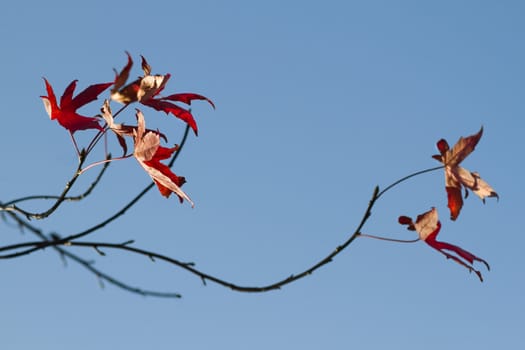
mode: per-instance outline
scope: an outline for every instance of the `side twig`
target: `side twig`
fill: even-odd
[[[61,194],[57,198],[54,204],[47,210],[43,212],[37,213],[30,212],[18,207],[17,205],[0,206],[0,211],[10,211],[19,213],[25,216],[28,220],[35,219],[42,219],[46,218],[50,215],[65,201],[70,190],[78,178],[81,172],[82,168],[87,156],[86,152],[80,152],[79,157],[79,164],[74,174],[71,178],[66,184]]]
[[[99,280],[102,287],[103,287],[105,282],[124,290],[132,293],[144,296],[149,296],[165,298],[178,298],[182,297],[179,293],[154,291],[132,286],[94,267],[94,261],[86,260],[62,247],[55,245],[51,245],[54,250],[59,254],[62,259],[68,259],[77,263],[96,276]],[[10,212],[9,215],[15,220],[19,227],[24,228],[38,237],[45,242],[53,242],[58,239],[52,236],[50,240],[41,230],[19,217],[14,213]]]

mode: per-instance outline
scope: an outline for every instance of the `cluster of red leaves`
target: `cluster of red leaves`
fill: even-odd
[[[126,85],[133,63],[131,56],[127,52],[128,60],[121,72],[116,74],[113,82],[91,85],[73,98],[77,80],[72,81],[62,94],[59,105],[51,84],[44,78],[47,96],[41,96],[46,110],[52,120],[56,119],[60,125],[69,131],[71,135],[80,130],[96,129],[100,132],[104,132],[109,129],[115,133],[125,155],[127,151],[126,137],[132,138],[134,143],[133,156],[154,181],[163,196],[168,197],[174,192],[182,202],[185,198],[193,207],[193,202],[180,188],[185,182],[185,177],[175,175],[169,167],[161,162],[171,157],[178,148],[177,144],[170,148],[160,146],[160,138],[166,140],[165,136],[158,131],[149,130],[145,128],[145,119],[143,113],[137,109],[136,113],[137,125],[127,125],[115,123],[108,100],[105,100],[101,109],[103,119],[106,123],[104,127],[100,125],[98,115],[94,117],[87,117],[76,113],[79,108],[97,99],[99,95],[111,86],[111,99],[126,105],[136,102],[167,114],[171,114],[185,122],[197,136],[198,130],[196,122],[190,111],[176,104],[181,103],[189,105],[195,100],[205,100],[215,109],[213,102],[204,96],[193,93],[176,93],[164,97],[160,95],[169,79],[171,74],[159,75],[151,75],[151,67],[142,56],[142,69],[145,75]]]
[[[482,127],[479,132],[473,135],[466,137],[461,137],[451,149],[446,140],[442,139],[437,142],[437,147],[440,153],[439,155],[434,155],[433,158],[439,161],[444,165],[445,175],[445,184],[448,200],[448,206],[450,210],[450,217],[453,221],[457,219],[463,205],[462,192],[463,187],[465,190],[465,199],[468,194],[468,190],[472,191],[484,201],[486,197],[498,197],[497,193],[475,172],[470,172],[459,165],[475,148],[481,137],[484,129]],[[409,216],[400,216],[398,220],[400,224],[408,225],[407,229],[416,231],[421,239],[433,248],[444,254],[447,259],[451,259],[471,271],[475,272],[481,281],[484,281],[481,273],[472,266],[475,261],[482,262],[490,270],[488,263],[484,260],[465,250],[452,244],[435,240],[441,228],[441,224],[438,218],[437,209],[433,208],[431,210],[417,216],[415,223]]]
[[[215,109],[214,103],[209,99],[204,96],[193,93],[179,93],[173,94],[163,97],[158,96],[164,88],[170,77],[170,74],[160,75],[151,75],[151,67],[141,55],[144,76],[140,77],[129,84],[124,86],[128,79],[133,62],[128,52],[128,61],[125,67],[116,75],[113,87],[111,91],[111,99],[126,104],[134,102],[138,102],[146,106],[153,108],[158,111],[162,111],[168,114],[170,113],[188,124],[197,135],[199,130],[191,112],[177,105],[172,102],[180,102],[189,105],[195,100],[205,100]]]

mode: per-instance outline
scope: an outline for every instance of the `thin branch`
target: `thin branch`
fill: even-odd
[[[13,246],[0,248],[0,251],[18,249],[22,247],[28,247],[32,246],[33,248],[20,252],[13,253],[9,255],[0,256],[0,258],[8,258],[28,254],[36,250],[42,249],[47,246],[65,244],[69,246],[74,246],[95,247],[98,249],[101,247],[124,250],[149,257],[151,259],[157,259],[170,263],[188,271],[193,274],[198,276],[203,281],[211,281],[215,283],[239,292],[264,292],[278,289],[286,285],[310,275],[323,266],[333,261],[333,259],[350,245],[355,239],[361,235],[361,230],[371,215],[371,210],[380,196],[390,189],[404,181],[414,176],[442,168],[438,167],[421,171],[411,174],[396,181],[381,191],[377,185],[375,188],[373,194],[362,218],[354,232],[349,236],[347,240],[337,247],[329,254],[310,267],[299,273],[293,274],[288,277],[273,283],[263,286],[244,286],[232,283],[201,271],[193,267],[193,264],[189,264],[167,256],[127,245],[98,242],[78,242],[74,240],[82,237],[91,232],[100,228],[106,224],[103,222],[93,227],[89,230],[54,241],[43,244],[40,242],[29,242]],[[120,216],[130,207],[150,188],[155,184],[152,183],[143,190],[139,195],[120,211],[105,221],[112,221],[116,217]]]
[[[109,153],[107,157],[105,160],[95,162],[89,165],[82,169],[79,175],[81,175],[92,168],[95,167],[102,165],[107,166],[107,164],[111,163],[115,161],[118,161],[127,159],[133,156],[133,154],[130,154],[115,158],[111,158]]]
[[[375,239],[380,240],[393,242],[400,243],[414,243],[420,241],[420,238],[413,239],[411,240],[407,240],[397,239],[385,237],[374,235],[369,234],[359,233],[359,236],[362,237]]]
[[[99,141],[104,134],[105,136],[107,129],[108,131],[108,127],[107,122],[104,126],[103,131],[99,130],[97,134],[94,137],[86,149],[87,149],[87,153],[89,154]],[[128,103],[124,105],[113,115],[113,118],[115,118],[122,112],[131,104],[129,103]]]
[[[185,130],[181,139],[181,141],[177,149],[173,155],[172,158],[168,164],[168,166],[171,168],[173,166],[179,155],[187,140],[189,133],[190,129],[190,125],[186,125]]]
[[[377,197],[381,197],[384,193],[403,182],[411,178],[425,173],[430,172],[444,168],[444,166],[439,166],[437,167],[431,168],[416,172],[406,176],[392,183],[386,187],[380,192],[379,193]]]
[[[60,255],[62,259],[69,259],[77,263],[95,275],[101,280],[106,282],[114,286],[132,293],[144,296],[148,296],[166,298],[179,298],[182,296],[178,293],[170,292],[165,292],[143,289],[138,287],[134,287],[117,279],[93,266],[93,261],[86,260],[77,255],[70,252],[60,246],[52,245],[52,248]],[[9,213],[12,218],[16,221],[18,225],[27,229],[44,241],[55,241],[60,238],[57,237],[50,240],[41,232],[41,230],[30,224],[13,213]],[[131,244],[132,241],[121,243],[124,245]]]
[[[279,289],[284,286],[298,280],[310,275],[323,266],[333,261],[333,259],[350,245],[359,236],[372,236],[360,233],[361,230],[371,215],[372,209],[379,197],[392,188],[405,181],[415,176],[436,170],[441,169],[442,166],[434,168],[428,169],[411,174],[400,179],[391,184],[381,191],[377,185],[375,188],[373,194],[362,218],[354,232],[349,236],[347,240],[337,247],[328,255],[307,269],[297,274],[293,274],[286,278],[264,286],[244,286],[229,282],[196,269],[193,266],[170,257],[153,252],[129,246],[124,246],[120,244],[85,242],[67,242],[73,246],[93,246],[124,250],[143,255],[170,263],[182,268],[199,277],[203,282],[210,281],[239,292],[264,292]],[[375,238],[401,242],[402,240],[389,239],[375,236]],[[415,242],[420,239],[410,241],[403,241],[404,243]]]
[[[177,293],[169,292],[162,292],[150,290],[143,289],[138,287],[134,287],[119,280],[114,278],[107,274],[93,267],[89,262],[85,261],[74,254],[62,249],[61,254],[78,263],[101,279],[119,288],[135,294],[138,294],[144,296],[148,296],[166,298],[181,298],[181,294]]]
[[[334,258],[344,250],[360,235],[359,232],[371,215],[371,211],[378,197],[379,189],[380,188],[376,187],[368,206],[358,226],[345,242],[338,246],[328,255],[307,269],[297,274],[293,274],[288,277],[273,283],[262,286],[244,286],[233,283],[206,273],[194,268],[194,264],[183,262],[165,255],[142,249],[130,246],[127,244],[121,244],[98,242],[82,242],[72,241],[65,243],[69,246],[106,248],[129,251],[153,259],[164,261],[186,270],[200,278],[205,285],[207,281],[210,281],[238,292],[248,292],[257,293],[277,290],[286,285],[310,275],[323,266],[333,261]]]

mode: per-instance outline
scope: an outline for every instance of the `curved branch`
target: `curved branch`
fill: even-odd
[[[73,246],[100,247],[123,250],[128,251],[167,262],[186,270],[193,274],[198,276],[203,282],[210,281],[233,290],[241,292],[263,292],[280,289],[282,287],[312,274],[321,267],[333,261],[333,259],[350,245],[358,236],[368,236],[370,235],[361,234],[361,230],[371,215],[372,208],[380,197],[389,190],[403,182],[415,176],[443,168],[444,167],[441,166],[416,172],[397,180],[380,191],[378,186],[375,187],[372,196],[361,220],[353,233],[348,238],[345,242],[335,248],[332,252],[312,266],[297,274],[293,274],[288,277],[268,285],[262,286],[244,286],[233,283],[203,272],[193,267],[193,264],[189,264],[164,255],[134,247],[127,245],[119,244],[88,242],[67,242],[66,244]],[[419,239],[411,241],[405,241],[405,243],[411,243],[419,240]]]
[[[384,193],[403,182],[411,178],[425,173],[430,172],[444,168],[443,164],[442,166],[439,166],[415,172],[400,179],[392,183],[386,187],[380,192],[379,193],[377,197],[381,197]]]
[[[421,240],[420,238],[412,239],[413,240],[398,239],[380,236],[368,234],[360,233],[359,236],[362,237],[368,238],[385,241],[400,243],[413,243],[417,242]]]
[[[310,267],[298,273],[270,284],[261,286],[245,286],[236,284],[206,273],[194,268],[194,264],[180,261],[171,257],[154,252],[130,246],[128,242],[121,244],[98,242],[79,242],[75,240],[101,228],[121,215],[132,206],[150,189],[154,186],[154,182],[150,184],[131,201],[119,211],[109,218],[87,230],[81,232],[77,234],[51,241],[39,242],[27,242],[9,246],[1,247],[0,251],[14,250],[28,247],[32,248],[7,255],[0,256],[0,259],[5,259],[25,255],[37,250],[43,249],[49,246],[55,247],[61,245],[83,247],[90,247],[95,249],[100,253],[99,247],[122,250],[145,256],[151,259],[156,259],[164,261],[186,270],[191,273],[199,277],[203,282],[210,281],[235,291],[244,292],[253,292],[257,293],[280,289],[282,287],[312,274],[323,266],[333,261],[334,258],[344,250],[359,236],[369,236],[361,233],[361,230],[371,215],[372,209],[378,199],[389,190],[401,183],[415,176],[442,168],[442,166],[438,167],[416,172],[397,180],[380,191],[378,186],[375,187],[372,196],[361,220],[352,234],[342,244],[338,246],[329,254]],[[189,128],[187,128],[182,141],[181,146],[185,143]],[[179,153],[180,151],[176,153],[170,163],[171,166]]]
[[[104,281],[119,288],[138,295],[166,298],[179,298],[182,296],[178,293],[170,292],[162,292],[134,287],[117,279],[93,266],[93,262],[82,258],[79,256],[68,251],[60,246],[52,245],[52,247],[63,259],[67,258],[79,264],[90,272],[97,276],[102,286]],[[51,240],[44,235],[41,230],[18,217],[13,213],[9,213],[19,226],[27,229],[38,237],[44,241],[56,241],[56,238],[52,236]]]
[[[106,248],[123,250],[145,256],[151,259],[157,259],[169,263],[186,270],[199,277],[203,282],[210,281],[238,292],[250,292],[257,293],[277,290],[286,285],[310,275],[323,266],[333,261],[333,259],[350,245],[360,234],[361,229],[371,215],[371,211],[375,203],[378,198],[379,188],[375,187],[372,197],[366,210],[358,226],[345,242],[338,246],[328,255],[307,269],[297,274],[293,274],[288,277],[273,283],[262,286],[244,286],[233,283],[206,273],[194,268],[192,263],[183,262],[165,255],[134,247],[127,244],[120,244],[97,242],[78,242],[74,241],[66,242],[65,245],[70,246],[98,248]]]

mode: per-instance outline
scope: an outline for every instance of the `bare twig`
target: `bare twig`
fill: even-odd
[[[392,183],[386,187],[380,192],[379,193],[377,197],[379,198],[380,197],[389,190],[403,182],[413,177],[426,173],[438,170],[444,168],[444,166],[437,166],[437,167],[426,169],[421,171],[415,172],[400,179]]]
[[[64,261],[71,260],[77,263],[93,274],[98,277],[100,281],[104,281],[114,286],[132,293],[144,296],[148,296],[166,298],[179,298],[182,296],[178,293],[170,292],[165,292],[143,289],[138,287],[134,287],[94,267],[94,262],[89,260],[84,259],[77,255],[70,252],[62,247],[56,245],[52,245],[52,248],[57,251],[57,252]],[[44,241],[56,241],[60,238],[53,234],[50,240],[43,234],[41,230],[19,217],[14,213],[9,213],[10,216],[16,221],[19,226],[27,229],[38,237]],[[129,241],[121,244],[124,245],[131,244],[133,241]]]
[[[359,234],[361,229],[371,215],[371,211],[378,197],[379,189],[380,188],[376,187],[368,206],[358,226],[345,242],[338,246],[329,254],[310,267],[303,271],[273,283],[262,286],[244,286],[233,283],[203,272],[195,268],[193,263],[182,262],[171,257],[154,252],[130,246],[129,242],[121,243],[89,242],[68,241],[64,242],[64,239],[57,240],[47,243],[53,246],[61,244],[73,247],[86,247],[95,248],[99,253],[101,248],[105,248],[122,250],[134,253],[158,260],[167,262],[181,268],[186,270],[200,278],[203,282],[210,281],[238,292],[253,292],[257,293],[280,289],[282,287],[310,275],[323,266],[333,261],[333,259],[350,245]],[[41,242],[29,242],[19,245],[19,247],[24,245],[29,246],[37,246]],[[1,258],[6,256],[0,256]]]

